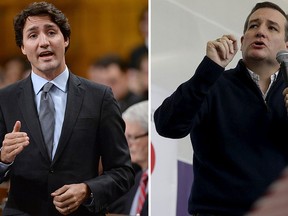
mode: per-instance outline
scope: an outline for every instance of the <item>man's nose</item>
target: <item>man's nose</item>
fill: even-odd
[[[260,26],[257,30],[256,35],[258,37],[265,37],[266,35],[266,31],[267,31],[265,27],[264,26]]]
[[[49,45],[49,41],[46,35],[44,34],[40,34],[39,37],[39,45],[42,47],[47,47]]]

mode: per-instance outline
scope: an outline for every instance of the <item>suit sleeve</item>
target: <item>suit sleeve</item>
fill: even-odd
[[[2,143],[4,139],[4,137],[7,132],[6,127],[4,123],[4,118],[2,113],[2,109],[0,105],[0,137],[1,143],[0,147],[2,150]],[[7,175],[9,171],[9,169],[11,165],[12,164],[5,164],[1,162],[0,163],[0,183],[1,183],[6,180]],[[1,153],[1,149],[0,151]]]
[[[125,136],[125,124],[121,116],[121,113],[118,104],[114,98],[111,89],[108,87],[105,93],[101,110],[100,137],[100,142],[101,156],[103,168],[103,174],[95,179],[86,182],[90,188],[93,194],[95,211],[98,212],[112,202],[127,192],[134,184],[134,172],[131,163],[129,148]]]
[[[190,133],[192,126],[196,119],[197,114],[199,114],[199,110],[203,108],[202,104],[203,104],[208,93],[211,88],[216,81],[225,69],[215,63],[207,57],[204,57],[192,78],[180,85],[172,95],[165,99],[161,105],[157,108],[154,114],[154,120],[157,132],[162,136],[170,138],[182,138],[186,136]]]

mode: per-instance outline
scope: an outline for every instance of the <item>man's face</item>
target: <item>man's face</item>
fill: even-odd
[[[148,166],[148,136],[147,132],[145,132],[138,122],[125,120],[126,126],[125,134],[128,142],[131,158],[132,163],[136,163],[142,167],[142,169],[146,169]]]
[[[278,11],[273,9],[267,8],[263,8],[255,11],[251,16],[249,20],[248,27],[246,31],[241,39],[241,48],[243,56],[243,59],[247,61],[251,59],[256,60],[265,60],[270,63],[277,64],[276,57],[277,52],[281,50],[286,49],[287,45],[285,41],[285,26],[286,20],[284,16]]]
[[[31,64],[33,71],[37,74],[43,77],[55,77],[61,73],[65,68],[65,49],[69,44],[69,40],[65,41],[64,37],[59,28],[54,22],[52,22],[49,16],[31,16],[28,17],[24,26],[23,33],[23,44],[21,48],[23,54],[26,55]]]
[[[120,68],[117,64],[110,64],[106,69],[105,74],[107,75],[106,78],[106,84],[111,87],[116,100],[120,100],[124,98],[126,96],[128,84],[128,78],[127,74],[122,72]]]

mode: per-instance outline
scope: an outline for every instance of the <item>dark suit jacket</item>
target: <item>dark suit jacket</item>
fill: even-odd
[[[94,83],[69,73],[67,103],[63,125],[57,150],[53,161],[50,160],[46,150],[42,135],[34,98],[34,93],[30,76],[26,79],[0,90],[0,146],[6,133],[11,132],[16,121],[20,120],[22,124],[21,130],[27,133],[30,139],[30,143],[16,158],[10,169],[10,179],[11,185],[7,204],[4,211],[4,215],[9,215],[18,211],[22,211],[34,216],[48,216],[60,215],[56,210],[52,202],[51,193],[66,184],[86,182],[94,195],[95,212],[101,212],[111,202],[125,193],[134,184],[134,174],[131,164],[129,150],[124,133],[125,125],[118,105],[113,96],[111,89],[105,86]],[[73,214],[81,216],[92,215],[82,204],[79,209]],[[101,155],[104,174],[98,177],[98,163]]]
[[[130,188],[129,192],[114,202],[108,207],[108,209],[110,213],[121,214],[125,214],[129,215],[130,211],[131,208],[133,203],[134,197],[136,193],[139,186],[142,174],[142,171],[140,171],[136,173],[135,179],[135,183],[131,189]],[[142,210],[140,214],[142,216],[148,216],[148,196],[149,191],[148,191]]]

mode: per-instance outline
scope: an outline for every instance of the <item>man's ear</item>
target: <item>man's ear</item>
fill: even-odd
[[[26,53],[25,49],[23,45],[21,45],[21,50],[24,55],[26,55]]]
[[[64,41],[65,47],[68,47],[70,42],[70,40],[67,36],[67,39]]]
[[[244,38],[244,36],[241,36],[240,42],[241,42],[240,49],[242,52],[242,42]]]

